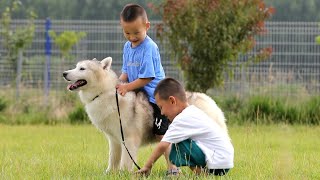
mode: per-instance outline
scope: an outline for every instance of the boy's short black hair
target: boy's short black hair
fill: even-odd
[[[145,9],[141,6],[137,4],[126,4],[121,12],[120,17],[122,21],[126,22],[130,22],[135,21],[138,17],[142,17],[145,20],[147,20],[147,15]]]
[[[183,86],[176,80],[172,78],[165,78],[159,82],[154,92],[154,97],[157,93],[159,97],[159,98],[165,100],[166,100],[170,97],[168,96],[173,96],[177,97],[180,101],[185,102],[187,101],[186,96],[185,90]]]

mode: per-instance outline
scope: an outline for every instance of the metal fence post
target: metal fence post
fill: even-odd
[[[45,24],[45,40],[46,38],[45,45],[45,52],[46,58],[44,72],[44,104],[47,105],[49,93],[50,87],[50,67],[51,49],[51,39],[49,35],[49,31],[51,27],[51,22],[49,18],[47,18]]]
[[[20,96],[20,84],[21,80],[22,68],[23,57],[23,53],[22,49],[19,49],[18,52],[17,70],[16,85],[16,99],[18,100]]]

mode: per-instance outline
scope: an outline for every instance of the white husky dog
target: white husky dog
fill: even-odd
[[[75,69],[69,70],[63,73],[64,78],[70,82],[68,89],[72,91],[79,91],[79,95],[82,102],[85,106],[86,111],[90,119],[95,126],[103,132],[109,141],[109,159],[107,171],[116,170],[133,170],[133,163],[122,143],[119,118],[117,109],[116,96],[116,91],[115,86],[119,81],[117,75],[111,68],[112,58],[108,57],[100,61],[94,60],[86,60],[78,62]],[[149,142],[155,141],[155,137],[152,132],[153,124],[153,109],[149,104],[148,100],[144,93],[140,92],[137,94],[134,92],[129,92],[124,96],[119,96],[119,105],[125,143],[135,162],[137,158],[138,148],[142,145]],[[208,114],[224,131],[223,132],[228,133],[223,112],[221,110],[211,98],[204,94],[200,93],[193,93],[187,92],[188,103],[198,107]]]

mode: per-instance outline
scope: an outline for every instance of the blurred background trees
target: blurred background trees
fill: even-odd
[[[156,0],[138,0],[134,1],[126,0],[107,0],[109,1],[101,0],[73,0],[69,1],[61,0],[21,0],[21,3],[28,9],[35,11],[38,15],[40,19],[44,19],[48,17],[59,20],[60,19],[95,20],[118,20],[119,18],[120,12],[125,4],[130,3],[138,3],[146,7],[148,3],[152,2],[156,2]],[[0,0],[0,11],[9,4],[11,0]],[[16,13],[14,17],[23,19],[26,14],[25,10],[22,10]],[[150,9],[146,9],[150,19],[154,19],[155,18]]]
[[[315,22],[316,21],[320,21],[320,11],[319,13],[320,5],[320,1],[318,0],[266,0],[264,1],[268,4],[266,5],[271,5],[277,9],[279,9],[278,10],[270,20],[275,21],[311,21]]]
[[[107,0],[109,1],[101,0],[74,0],[70,1],[60,0],[21,0],[22,4],[29,10],[34,10],[40,19],[44,19],[49,16],[52,19],[79,19],[112,20],[119,20],[119,14],[125,3],[137,3],[145,7],[150,3],[158,4],[162,1],[154,0]],[[280,10],[275,13],[271,19],[273,21],[320,21],[320,15],[319,11],[320,7],[320,0],[265,0],[266,6],[272,6]],[[0,12],[3,12],[5,7],[13,0],[0,0]],[[154,13],[148,7],[146,9],[150,19],[160,19],[160,17]],[[26,11],[22,9],[14,15],[19,18],[26,18]]]

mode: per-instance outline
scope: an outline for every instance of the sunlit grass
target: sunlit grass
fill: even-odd
[[[121,172],[109,174],[104,174],[107,167],[108,151],[108,145],[102,133],[90,125],[72,126],[68,125],[50,126],[12,126],[0,125],[0,179],[127,179],[136,178],[129,172]],[[235,150],[235,166],[228,175],[221,179],[320,179],[320,171],[319,166],[320,158],[319,154],[320,150],[320,126],[294,126],[280,125],[258,126],[251,125],[239,126],[233,126],[229,128],[230,133]],[[161,179],[165,177],[166,166],[163,157],[156,164],[153,169],[152,174],[148,179]],[[138,163],[141,167],[152,151],[154,145],[148,145],[140,149]],[[182,168],[184,175],[179,179],[191,179],[196,177],[190,173],[188,168]],[[200,179],[204,178],[214,179],[214,177],[209,177],[201,176]]]

